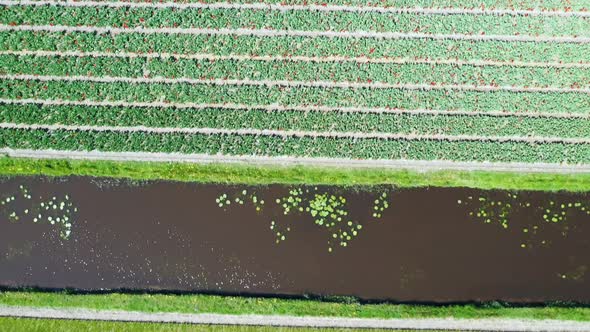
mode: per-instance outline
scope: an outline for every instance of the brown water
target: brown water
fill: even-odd
[[[463,301],[500,300],[521,302],[558,300],[590,301],[590,194],[488,191],[457,188],[433,188],[399,189],[384,187],[356,190],[334,187],[274,186],[255,187],[166,182],[129,183],[124,181],[76,177],[55,179],[24,177],[15,177],[0,180],[0,264],[0,286],[14,287],[71,288],[86,290],[114,289],[200,291],[228,293],[346,295],[365,299],[407,301]],[[321,212],[329,208],[331,194],[333,211],[320,221]],[[326,192],[328,204],[322,207],[322,196]],[[292,207],[285,215],[284,202]]]

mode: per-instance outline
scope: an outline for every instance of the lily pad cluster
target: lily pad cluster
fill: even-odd
[[[466,201],[458,200],[458,205],[475,205],[475,208],[469,212],[469,215],[487,224],[496,223],[506,230],[509,226],[509,217],[512,211],[513,205],[522,207],[523,206],[530,206],[530,203],[523,203],[518,201],[518,195],[515,193],[507,192],[505,199],[492,200],[482,196],[475,198],[472,196],[468,196]]]
[[[302,202],[301,194],[302,195],[304,191],[300,188],[296,188],[289,191],[290,196],[282,198],[277,198],[276,203],[281,205],[284,210],[283,214],[286,215],[293,209],[303,213],[303,207],[299,206]],[[307,194],[310,190],[306,190]]]
[[[289,190],[288,195],[274,199],[275,203],[280,207],[283,216],[291,214],[307,215],[311,217],[315,224],[328,233],[328,251],[332,252],[335,247],[347,247],[352,240],[358,236],[363,227],[361,223],[350,218],[345,197],[327,192],[318,192],[318,187],[312,188],[293,188]],[[276,218],[270,221],[270,229],[275,237],[275,243],[279,244],[287,239],[287,235],[291,230],[291,226],[281,224]],[[259,212],[264,202],[254,194],[248,195],[248,190],[244,190],[234,196],[233,201],[242,204],[249,199]],[[374,202],[372,209],[372,217],[378,219],[389,206],[387,199],[387,193],[383,192]],[[222,194],[215,200],[219,207],[223,207],[232,203],[232,199],[226,194]]]
[[[548,222],[558,223],[567,220],[568,212],[577,210],[585,213],[590,216],[590,208],[581,202],[567,202],[559,204],[554,201],[550,201],[549,206],[544,209],[543,219]]]
[[[315,194],[314,198],[308,202],[309,206],[305,209],[314,219],[316,225],[328,227],[333,227],[337,222],[341,222],[343,217],[347,216],[348,212],[344,208],[347,200],[341,196],[337,197],[333,195],[329,195],[327,192],[322,194]]]
[[[323,227],[332,234],[328,241],[328,251],[332,252],[334,246],[347,247],[349,241],[356,237],[362,228],[361,224],[347,218],[348,214],[346,207],[346,198],[325,193],[319,194],[315,193],[313,199],[310,200],[305,210],[311,215],[316,225]]]
[[[70,238],[73,220],[72,216],[77,210],[70,198],[67,194],[60,198],[54,196],[50,198],[46,199],[39,197],[40,202],[33,202],[31,193],[25,186],[19,185],[20,195],[13,195],[3,198],[0,203],[2,207],[3,212],[7,215],[9,220],[13,222],[18,222],[22,220],[27,219],[34,223],[45,223],[57,226],[60,230],[60,237],[66,240]],[[18,211],[15,207],[16,202],[21,200],[32,201],[22,211]]]
[[[389,205],[387,201],[387,193],[383,192],[380,198],[376,199],[374,202],[373,211],[374,211],[372,216],[378,219],[382,217],[381,213],[386,209],[390,206]]]
[[[510,217],[515,207],[526,209],[527,213],[532,214],[539,215],[539,223],[534,225],[530,225],[521,229],[524,238],[520,245],[521,248],[530,248],[534,246],[540,246],[544,247],[550,245],[550,241],[538,238],[545,231],[558,231],[564,238],[576,226],[566,223],[569,215],[573,213],[582,213],[586,215],[590,215],[590,205],[584,203],[579,201],[571,202],[558,202],[551,200],[545,204],[532,206],[530,202],[519,199],[519,194],[508,192],[505,199],[498,200],[494,200],[481,196],[476,198],[469,196],[466,201],[459,200],[458,204],[473,207],[469,215],[487,224],[496,223],[506,230],[509,226]],[[555,226],[549,227],[552,223]]]
[[[251,202],[256,209],[256,211],[261,211],[264,204],[265,204],[264,200],[259,199],[256,195],[256,193],[248,194],[248,191],[244,189],[240,193],[236,194],[233,200],[235,204],[243,205],[247,202]],[[224,206],[228,206],[232,204],[232,200],[228,196],[228,194],[224,193],[217,197],[215,201],[220,208],[223,208]]]
[[[287,227],[283,229],[280,229],[278,224],[274,221],[271,221],[271,225],[270,228],[274,233],[275,231],[276,238],[275,243],[279,244],[281,242],[286,240],[286,237],[287,233],[291,231],[290,227]]]

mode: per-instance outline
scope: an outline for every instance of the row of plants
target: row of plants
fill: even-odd
[[[556,118],[446,114],[442,115],[423,114],[363,113],[328,111],[278,111],[212,108],[198,109],[185,109],[150,107],[119,107],[22,105],[0,104],[0,122],[15,123],[112,126],[131,126],[240,129],[240,128],[329,132],[372,132],[433,135],[437,134],[485,136],[529,136],[575,138],[590,138],[590,118]]]
[[[0,31],[0,49],[7,50],[93,51],[108,52],[164,52],[185,54],[204,53],[223,55],[269,55],[325,57],[330,56],[365,57],[374,59],[388,57],[431,59],[488,60],[500,61],[547,62],[559,61],[567,63],[588,62],[586,54],[590,54],[590,43],[512,42],[496,41],[406,39],[347,38],[335,37],[303,37],[285,36],[279,37],[216,35],[184,35],[152,34],[132,33],[110,34],[99,34],[88,32],[8,31]]]
[[[428,8],[493,8],[513,10],[529,10],[533,9],[537,10],[552,11],[558,10],[565,11],[581,11],[588,10],[589,5],[586,0],[570,0],[566,2],[559,0],[545,0],[541,2],[537,0],[522,0],[517,2],[510,0],[466,0],[459,2],[455,0],[437,0],[434,6],[432,0],[381,0],[377,1],[355,0],[253,0],[232,0],[231,3],[261,3],[291,5],[345,5],[375,7],[379,6],[384,7],[390,7],[411,8],[415,7]],[[132,0],[128,2],[157,3],[167,3],[171,2],[180,3],[216,3],[220,0]],[[97,0],[101,2],[119,2],[124,0]]]
[[[9,80],[0,80],[0,98],[13,99],[29,98],[42,99],[85,100],[95,101],[112,100],[132,102],[154,102],[233,103],[251,105],[322,105],[334,107],[385,107],[409,109],[428,109],[521,112],[533,111],[538,112],[557,112],[588,113],[590,109],[590,99],[586,93],[541,93],[498,91],[489,92],[446,90],[420,90],[355,88],[285,87],[281,86],[221,85],[177,83],[145,83],[133,84],[122,82],[52,81],[24,80],[19,79]]]
[[[190,28],[194,27],[215,29],[228,28],[321,31],[366,31],[389,32],[408,32],[442,34],[478,34],[482,32],[491,35],[516,35],[520,34],[558,36],[590,36],[590,19],[578,17],[533,16],[462,15],[427,15],[412,13],[345,12],[291,11],[236,9],[216,9],[204,8],[180,10],[172,8],[118,8],[96,7],[30,6],[9,6],[4,8],[0,20],[2,24],[33,25],[97,26],[110,27],[147,27],[158,28],[163,27]]]
[[[277,80],[312,81],[382,82],[396,84],[455,84],[541,87],[582,88],[590,86],[590,68],[558,68],[495,66],[482,66],[439,64],[414,64],[331,62],[302,62],[286,61],[184,59],[162,58],[149,59],[144,58],[46,56],[14,55],[0,55],[0,74],[23,74],[73,76],[157,77],[182,78]]]
[[[590,163],[590,144],[551,143],[539,144],[512,142],[474,141],[418,140],[402,140],[338,138],[324,137],[319,138],[305,137],[279,137],[268,135],[199,134],[128,132],[63,130],[53,130],[3,129],[0,133],[0,146],[18,149],[44,149],[157,152],[268,156],[323,157],[330,157],[360,159],[389,159],[513,162],[584,163]]]

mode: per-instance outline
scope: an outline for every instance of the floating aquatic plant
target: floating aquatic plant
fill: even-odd
[[[577,210],[578,211],[583,212],[588,215],[590,215],[590,208],[584,204],[580,202],[565,202],[560,204],[553,201],[549,201],[549,206],[543,208],[543,219],[547,222],[557,223],[561,222],[566,221],[569,213]]]
[[[302,198],[299,196],[303,194],[303,190],[299,188],[295,189],[289,191],[289,197],[280,198],[276,199],[276,203],[283,207],[283,214],[286,215],[292,210],[298,210],[299,212],[303,212],[303,207],[299,206],[302,202]]]
[[[383,192],[380,197],[374,201],[373,212],[372,216],[377,219],[380,219],[382,215],[383,211],[389,207],[389,205],[387,201],[387,193]]]
[[[19,211],[11,209],[17,198],[13,195],[1,199],[2,210],[11,222],[18,222],[26,218],[30,219],[34,223],[47,223],[60,228],[60,238],[68,240],[71,234],[73,220],[72,215],[78,210],[71,201],[69,195],[65,194],[60,200],[55,196],[49,199],[44,199],[40,195],[38,203],[32,202],[31,206]],[[32,196],[27,188],[22,185],[19,186],[20,194],[16,196],[21,200],[32,200]]]
[[[216,200],[216,202],[220,208],[225,206],[226,205],[230,205],[231,203],[231,201],[227,198],[227,194],[223,193],[225,194],[220,195]]]
[[[325,192],[318,192],[318,187],[311,189],[291,188],[286,196],[275,199],[275,203],[281,208],[282,215],[297,214],[306,214],[312,217],[314,224],[325,230],[328,235],[328,251],[332,252],[335,247],[347,247],[352,240],[358,236],[363,227],[362,223],[349,219],[346,205],[347,201],[345,197]],[[247,190],[243,190],[232,197],[233,201],[239,204],[243,204],[247,201],[252,202],[257,212],[261,210],[265,201],[254,193],[249,194]],[[270,221],[270,229],[273,233],[277,244],[287,240],[287,234],[291,231],[291,226],[281,225],[276,218]],[[384,192],[374,200],[372,207],[372,217],[377,219],[381,218],[383,211],[388,208],[387,193]],[[223,194],[215,200],[220,208],[230,204],[231,200],[227,194]]]
[[[509,218],[514,208],[524,209],[530,214],[536,214],[540,211],[540,217],[544,222],[534,225],[527,226],[522,228],[521,232],[523,240],[520,244],[520,248],[545,247],[550,246],[550,241],[538,238],[544,229],[553,229],[559,231],[565,238],[575,225],[570,225],[566,223],[568,216],[572,213],[582,213],[586,215],[590,215],[590,206],[579,201],[571,202],[557,202],[552,200],[540,206],[534,206],[530,203],[519,199],[518,194],[507,192],[505,200],[492,200],[487,197],[480,196],[476,199],[470,195],[465,201],[459,199],[457,204],[472,207],[469,215],[487,224],[494,223],[500,224],[504,229],[508,229]]]
[[[281,242],[286,240],[286,237],[287,233],[291,231],[290,227],[287,227],[283,229],[280,229],[278,224],[274,221],[271,221],[271,224],[270,229],[275,233],[276,237],[275,243],[279,244]]]
[[[510,214],[511,214],[515,206],[521,207],[526,206],[530,206],[530,203],[522,202],[517,201],[518,195],[515,193],[507,192],[505,199],[493,200],[482,196],[475,198],[469,195],[465,201],[458,200],[458,205],[465,205],[472,208],[469,215],[487,224],[497,224],[506,230],[509,226]]]
[[[253,204],[257,211],[261,211],[264,204],[264,200],[260,200],[256,195],[256,192],[249,195],[247,190],[242,190],[240,193],[236,194],[233,200],[236,204],[243,205],[247,202],[251,202]],[[219,196],[215,201],[220,208],[231,205],[232,201],[228,196],[228,194],[224,193]]]

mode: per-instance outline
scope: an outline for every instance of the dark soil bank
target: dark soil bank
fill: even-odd
[[[365,299],[407,301],[473,301],[502,300],[519,302],[564,300],[571,301],[590,301],[590,194],[489,191],[451,188],[399,189],[384,187],[356,190],[334,187],[273,186],[261,187],[210,185],[170,182],[129,183],[124,181],[76,177],[55,179],[24,177],[0,179],[0,286],[14,287],[73,288],[85,290],[118,289],[194,291],[264,294],[288,294],[347,295]]]

